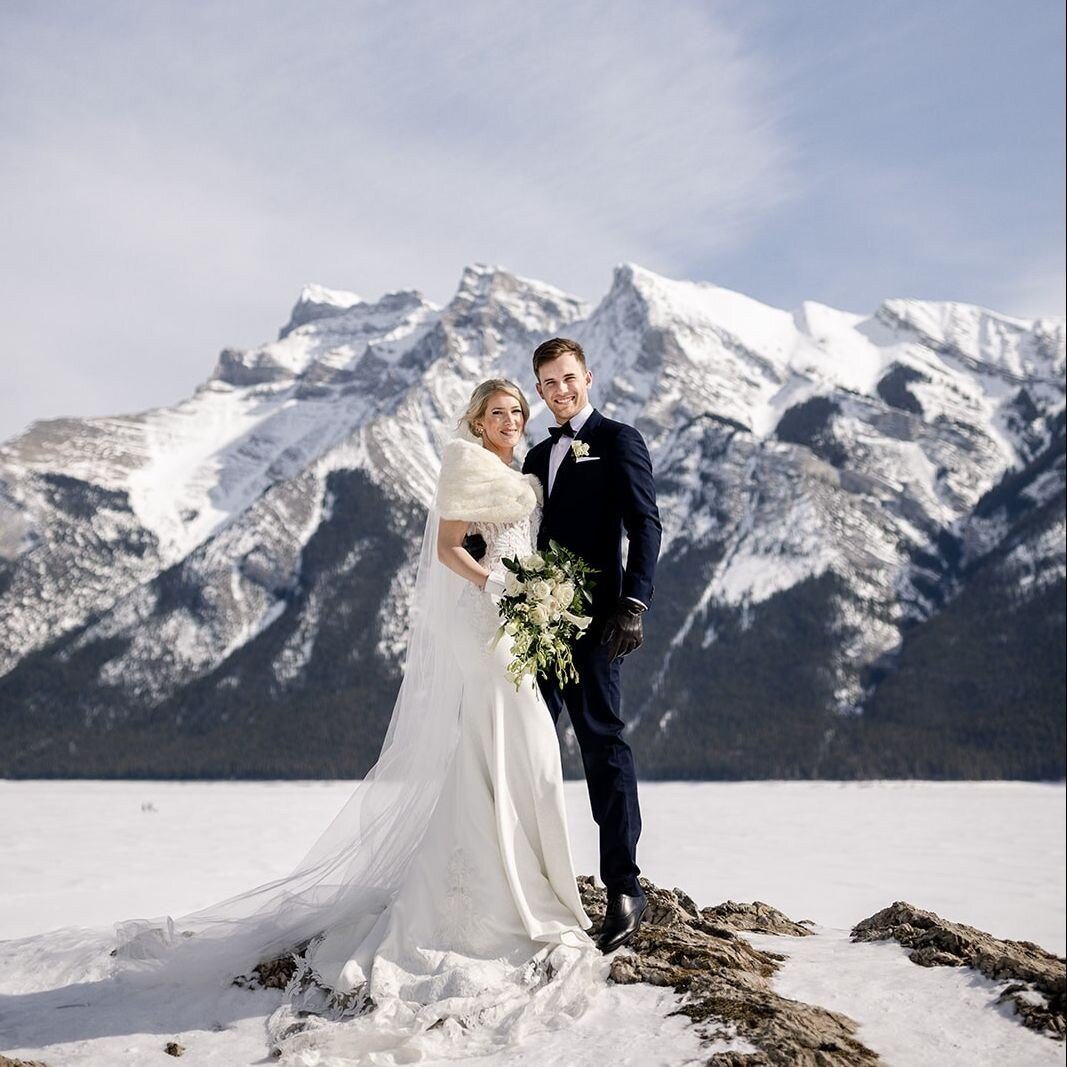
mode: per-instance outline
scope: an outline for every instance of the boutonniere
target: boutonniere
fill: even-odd
[[[589,445],[586,442],[576,439],[571,442],[571,450],[576,458],[582,458],[588,456],[590,451]]]

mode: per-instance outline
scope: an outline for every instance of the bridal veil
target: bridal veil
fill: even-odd
[[[436,559],[440,484],[427,514],[411,605],[410,625],[402,681],[377,763],[356,786],[349,800],[289,874],[186,915],[117,922],[114,971],[134,982],[230,982],[235,976],[247,974],[259,963],[296,948],[335,924],[380,913],[399,888],[443,788],[458,740],[461,679],[448,638],[463,580]]]

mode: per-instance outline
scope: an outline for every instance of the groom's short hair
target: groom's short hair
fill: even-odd
[[[532,362],[535,379],[539,380],[539,370],[541,365],[567,353],[574,354],[583,369],[587,369],[586,359],[582,347],[578,342],[571,339],[560,337],[555,337],[540,344],[533,353]]]

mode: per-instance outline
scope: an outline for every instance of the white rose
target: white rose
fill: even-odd
[[[504,583],[506,595],[514,596],[522,592],[525,586],[523,582],[514,572],[508,571],[505,576]]]
[[[544,570],[545,562],[541,555],[535,553],[525,558],[522,562],[524,569],[535,571]]]
[[[575,588],[571,582],[566,581],[559,584],[555,592],[556,597],[562,606],[569,606],[573,599],[575,594]]]
[[[530,609],[530,616],[533,621],[539,625],[543,625],[547,624],[550,618],[550,612],[544,603],[537,603]]]
[[[536,580],[529,584],[528,592],[531,598],[536,601],[541,602],[547,601],[552,596],[552,589],[548,582],[541,580]]]

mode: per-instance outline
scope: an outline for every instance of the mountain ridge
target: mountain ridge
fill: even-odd
[[[1053,505],[1063,485],[1064,320],[1022,320],[959,303],[889,300],[865,316],[810,302],[787,312],[710,283],[674,281],[627,262],[597,305],[494,265],[471,264],[442,308],[405,289],[372,300],[306,283],[277,339],[247,350],[223,349],[211,373],[187,400],[131,415],[38,422],[0,446],[0,721],[16,725],[2,771],[7,774],[74,773],[86,764],[127,774],[180,765],[190,774],[286,774],[265,732],[247,769],[241,767],[239,733],[260,724],[329,707],[340,721],[357,713],[382,730],[395,694],[419,520],[432,492],[443,437],[477,380],[500,375],[528,385],[535,344],[559,332],[581,340],[591,361],[594,404],[641,429],[652,451],[664,521],[663,549],[645,648],[626,663],[625,716],[644,774],[682,776],[878,774],[877,761],[858,739],[866,708],[914,630],[943,614],[971,579],[966,563],[1014,536],[1023,547],[1042,626],[1064,629],[1042,590],[1064,586],[1063,524]],[[1062,654],[1039,683],[1042,745],[1031,739],[1034,766],[1048,767],[1047,740],[1063,736],[1062,706],[1048,706]],[[196,745],[182,728],[192,720],[227,737],[224,754],[185,758]],[[351,761],[330,753],[333,768],[360,774],[376,751],[373,728]],[[531,390],[530,437],[541,437],[549,415]],[[995,761],[959,750],[948,775]],[[568,773],[579,773],[573,735],[561,734]],[[984,502],[1001,485],[1011,514]],[[356,608],[363,612],[358,633],[339,625]],[[907,754],[894,753],[885,766],[908,767]],[[334,650],[328,671],[315,647]],[[1015,595],[1006,577],[995,596]],[[1022,510],[1045,516],[1021,524]]]

